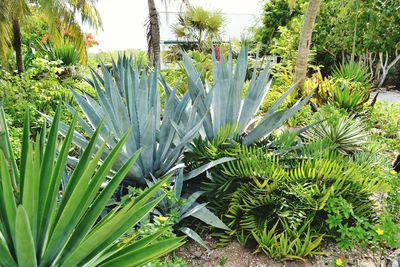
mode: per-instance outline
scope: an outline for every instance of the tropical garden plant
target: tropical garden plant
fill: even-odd
[[[248,47],[244,44],[238,56],[236,66],[234,66],[231,50],[228,54],[228,60],[223,55],[218,63],[214,50],[212,56],[213,63],[212,72],[213,85],[201,81],[201,74],[196,68],[187,54],[183,54],[183,59],[188,81],[188,91],[192,101],[200,101],[199,109],[200,115],[205,117],[203,124],[203,137],[212,140],[217,137],[219,130],[227,127],[231,127],[231,137],[238,135],[242,135],[242,143],[246,145],[254,143],[266,137],[283,125],[283,123],[310,100],[312,93],[297,102],[292,107],[280,109],[281,105],[285,99],[295,88],[296,84],[292,85],[270,108],[254,128],[246,132],[251,124],[255,124],[254,117],[260,107],[264,97],[272,84],[270,69],[268,65],[259,72],[257,70],[259,66],[255,67],[246,92],[244,92],[244,86],[246,79],[248,56]],[[210,102],[210,109],[206,108]]]
[[[183,238],[172,238],[161,241],[156,241],[162,231],[131,243],[123,243],[118,240],[145,216],[164,198],[165,194],[155,197],[162,185],[169,177],[164,178],[123,207],[117,205],[102,219],[101,214],[113,195],[118,186],[137,159],[140,150],[127,159],[123,166],[110,176],[110,171],[129,134],[125,134],[100,165],[100,158],[107,143],[103,143],[96,153],[92,156],[101,128],[96,130],[76,166],[70,174],[63,188],[61,181],[67,168],[68,154],[70,150],[76,118],[73,120],[62,144],[58,147],[58,129],[62,108],[58,108],[51,129],[47,135],[45,126],[35,140],[30,140],[29,113],[26,112],[20,164],[16,163],[14,154],[11,148],[3,110],[0,111],[0,175],[1,179],[0,194],[1,201],[0,222],[0,262],[2,266],[70,266],[83,265],[88,266],[133,265],[138,266],[169,252],[183,244]],[[105,180],[109,181],[103,186]]]
[[[125,161],[140,150],[142,151],[136,162],[127,173],[123,183],[142,187],[170,173],[175,174],[171,179],[177,193],[176,198],[181,199],[182,182],[191,179],[218,164],[232,160],[234,158],[225,157],[208,163],[186,172],[178,174],[177,170],[185,167],[181,161],[183,152],[189,143],[197,136],[202,124],[203,119],[198,114],[199,101],[191,101],[187,92],[180,99],[177,95],[177,84],[173,89],[164,83],[165,95],[165,101],[164,110],[161,110],[160,98],[158,88],[158,76],[157,71],[152,72],[140,71],[139,63],[134,63],[133,59],[124,56],[114,63],[110,72],[103,64],[102,69],[104,77],[92,71],[93,78],[90,82],[96,91],[97,99],[88,94],[82,94],[72,91],[78,104],[86,118],[77,117],[84,131],[87,136],[92,136],[102,124],[95,148],[96,152],[104,141],[107,145],[103,150],[102,156],[103,160],[124,136],[126,131],[132,128],[132,132],[127,136],[127,141],[114,163],[113,169],[119,169]],[[215,227],[227,229],[226,225],[202,204],[197,203],[194,199],[186,209],[180,209],[181,215],[184,217],[192,216]],[[73,142],[78,148],[84,149],[90,143],[85,136],[75,130]],[[166,217],[172,208],[164,208],[173,205],[165,199],[166,204],[158,206],[158,210]],[[69,130],[67,125],[61,124],[60,131],[65,135]],[[189,236],[195,236],[194,232],[187,227],[185,233],[191,232]],[[77,113],[74,108],[67,105],[72,114]],[[52,120],[49,116],[45,116],[50,120]]]
[[[217,11],[209,11],[200,6],[191,6],[183,13],[178,15],[177,18],[178,22],[172,26],[172,30],[176,37],[180,39],[184,39],[189,42],[191,41],[197,43],[197,49],[204,51],[209,44],[221,37],[220,36],[225,20],[221,12]]]

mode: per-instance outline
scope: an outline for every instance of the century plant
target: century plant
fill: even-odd
[[[248,47],[243,45],[237,58],[235,67],[231,49],[228,54],[228,60],[222,54],[219,61],[217,61],[215,52],[212,53],[212,78],[213,82],[212,85],[203,82],[201,78],[201,74],[196,68],[187,54],[183,52],[183,59],[188,81],[188,89],[192,102],[199,98],[199,111],[201,115],[205,117],[203,124],[205,138],[212,141],[218,134],[219,130],[225,127],[231,127],[232,131],[232,136],[239,135],[243,135],[242,143],[246,145],[255,143],[269,135],[275,130],[282,126],[285,121],[302,107],[311,98],[311,94],[295,103],[292,107],[280,109],[280,107],[284,100],[295,88],[296,84],[290,87],[271,107],[262,118],[255,128],[247,133],[245,133],[249,126],[254,123],[254,118],[262,102],[272,83],[271,75],[269,65],[259,72],[260,66],[255,67],[246,92],[244,92],[246,78],[248,59]],[[209,110],[207,107],[210,104]]]
[[[94,88],[97,95],[96,99],[88,94],[80,94],[73,90],[72,91],[86,119],[78,117],[83,129],[87,135],[91,136],[96,128],[103,123],[98,144],[106,140],[107,146],[103,157],[107,155],[109,149],[114,147],[128,129],[133,128],[127,141],[116,162],[117,168],[141,147],[142,151],[136,163],[128,173],[126,179],[137,184],[145,184],[145,179],[162,177],[175,167],[183,167],[179,164],[183,150],[187,145],[198,133],[202,124],[202,120],[197,111],[200,101],[192,101],[187,93],[181,99],[176,95],[177,85],[173,88],[165,85],[165,108],[161,111],[160,97],[158,89],[158,77],[157,70],[147,73],[144,69],[141,73],[140,66],[130,58],[124,56],[119,58],[117,62],[113,62],[112,70],[108,70],[105,66],[102,67],[103,77],[93,71],[90,83]],[[74,132],[74,142],[78,147],[83,148],[87,145],[88,141],[82,134]],[[68,128],[64,124],[61,129],[64,135]],[[73,113],[77,112],[67,104],[68,109]]]
[[[72,90],[75,98],[86,118],[78,117],[83,129],[88,136],[92,136],[96,128],[103,125],[100,131],[96,150],[104,141],[107,145],[101,158],[106,157],[124,135],[127,130],[132,129],[123,148],[120,152],[113,168],[118,169],[123,163],[140,149],[142,151],[133,167],[129,170],[125,179],[127,183],[133,183],[140,186],[146,185],[146,181],[152,181],[164,176],[169,173],[176,173],[185,166],[180,162],[184,150],[201,129],[203,118],[199,117],[198,106],[202,103],[198,100],[191,101],[189,94],[184,94],[181,99],[176,95],[178,84],[172,89],[164,81],[165,97],[165,109],[161,110],[160,98],[158,88],[158,77],[157,70],[148,73],[144,70],[140,73],[140,66],[130,58],[123,56],[113,63],[111,71],[103,66],[103,77],[94,72],[90,82],[97,92],[97,99],[87,94],[82,95]],[[216,227],[228,228],[207,209],[204,203],[196,208],[199,210],[197,218]],[[183,180],[185,181],[195,177],[215,165],[232,160],[232,158],[221,158],[203,165],[183,174]],[[82,133],[74,132],[74,144],[83,149],[89,143]],[[69,127],[62,124],[61,130],[64,135]],[[77,113],[71,106],[67,106],[72,113]],[[179,177],[175,175],[170,179],[174,181]]]
[[[52,126],[47,135],[45,126],[35,140],[30,140],[29,113],[25,116],[21,156],[17,165],[10,143],[3,109],[0,110],[0,207],[0,266],[136,266],[144,264],[173,250],[182,244],[182,238],[171,238],[161,241],[156,240],[164,230],[134,242],[128,243],[119,242],[120,238],[127,233],[163,199],[165,194],[156,195],[162,185],[169,177],[163,179],[124,206],[115,206],[109,214],[101,219],[101,214],[113,196],[114,192],[137,159],[140,151],[130,156],[122,166],[110,175],[112,167],[129,136],[129,132],[125,134],[104,160],[99,161],[107,144],[103,142],[96,153],[92,155],[101,131],[101,127],[96,130],[68,179],[65,190],[61,190],[61,182],[67,163],[77,117],[75,117],[63,141],[62,145],[58,146],[58,129],[62,108],[58,108]],[[107,178],[107,184],[103,184]]]

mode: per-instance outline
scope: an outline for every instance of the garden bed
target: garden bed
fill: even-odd
[[[243,267],[302,267],[313,266],[317,267],[330,266],[341,266],[334,263],[338,259],[342,259],[343,266],[372,267],[384,266],[395,267],[399,266],[400,258],[400,250],[393,251],[387,250],[380,254],[367,250],[354,250],[344,253],[338,249],[334,243],[326,243],[322,245],[322,250],[327,254],[305,259],[304,261],[278,261],[274,260],[262,253],[254,253],[255,247],[250,245],[243,247],[236,241],[230,242],[226,247],[218,248],[212,248],[216,245],[217,241],[210,237],[206,237],[205,241],[210,248],[208,250],[204,248],[197,243],[190,241],[180,248],[175,254],[184,260],[190,266],[199,266],[209,267],[214,266]],[[343,264],[347,261],[347,265]]]

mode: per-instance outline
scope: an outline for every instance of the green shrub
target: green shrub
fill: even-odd
[[[349,155],[353,154],[357,152],[363,151],[366,145],[368,133],[367,133],[365,124],[361,121],[352,117],[343,117],[336,121],[332,120],[328,120],[322,121],[318,123],[311,128],[306,131],[302,134],[303,138],[304,138],[310,141],[315,141],[327,139],[335,146],[335,149],[341,153]],[[322,117],[319,119],[324,120],[324,118]]]
[[[119,170],[114,173],[105,187],[100,190],[128,136],[128,132],[100,165],[99,159],[105,147],[105,142],[95,156],[91,156],[101,128],[96,131],[66,183],[60,192],[74,130],[76,117],[73,121],[63,143],[58,150],[58,129],[62,109],[57,110],[53,124],[47,136],[45,127],[35,141],[30,140],[29,115],[25,116],[20,165],[16,163],[13,150],[10,146],[3,110],[0,109],[0,174],[2,185],[0,189],[1,206],[0,213],[1,253],[0,264],[4,266],[70,266],[83,265],[90,266],[141,265],[157,258],[182,245],[183,238],[171,238],[161,241],[154,241],[164,230],[134,242],[126,243],[119,242],[119,238],[133,227],[145,216],[165,197],[164,193],[154,199],[155,195],[169,177],[164,178],[123,207],[117,205],[106,217],[99,219],[99,217],[120,183],[137,159],[140,151],[131,156]]]
[[[354,83],[358,83],[367,90],[370,90],[372,87],[371,79],[372,80],[370,72],[368,68],[360,63],[354,62],[348,62],[335,67],[334,67],[332,75],[333,78],[337,80],[341,80],[341,79],[353,82]]]
[[[23,119],[26,109],[33,110],[32,117],[32,128],[33,136],[40,129],[44,119],[37,111],[53,116],[57,106],[60,101],[65,102],[75,107],[75,103],[72,94],[66,86],[70,86],[74,88],[78,87],[83,91],[91,93],[83,81],[72,77],[67,78],[61,81],[57,75],[64,70],[58,66],[58,62],[52,62],[42,59],[35,59],[32,67],[20,75],[12,75],[4,71],[0,75],[0,101],[3,101],[3,107],[6,112],[7,120],[11,128],[10,133],[14,149],[19,152],[20,146],[20,140],[22,131]],[[66,111],[62,116],[63,120],[69,123],[73,117]]]
[[[332,235],[339,235],[335,230],[329,229],[326,219],[328,218],[327,202],[335,198],[343,198],[348,202],[357,216],[372,222],[377,216],[371,196],[377,192],[386,192],[388,188],[381,169],[377,168],[373,152],[355,153],[352,158],[334,151],[336,146],[331,140],[323,140],[307,143],[299,148],[296,133],[283,133],[280,138],[268,142],[261,147],[247,147],[221,137],[220,142],[196,141],[191,152],[185,155],[189,161],[198,160],[205,162],[227,155],[237,157],[237,161],[225,163],[213,169],[208,175],[203,187],[209,198],[212,210],[219,214],[232,230],[218,234],[221,246],[236,237],[242,245],[253,239],[258,243],[258,251],[262,251],[277,259],[296,259],[320,253],[319,245],[323,238]],[[348,223],[356,223],[353,217]]]

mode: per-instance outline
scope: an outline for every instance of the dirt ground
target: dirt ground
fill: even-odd
[[[274,261],[263,253],[253,254],[254,248],[240,246],[238,242],[232,241],[227,247],[207,250],[194,242],[190,241],[178,250],[177,255],[185,260],[190,266],[197,267],[212,267],[216,266],[237,267],[319,267],[334,266],[334,262],[338,257],[345,258],[347,262],[347,266],[362,267],[399,267],[399,261],[400,251],[389,252],[384,256],[378,255],[365,251],[361,251],[343,254],[341,251],[332,245],[325,245],[323,251],[327,251],[328,255],[319,256],[307,259],[304,262],[300,261]],[[206,238],[206,242],[209,247],[213,247],[216,241],[211,238]]]

